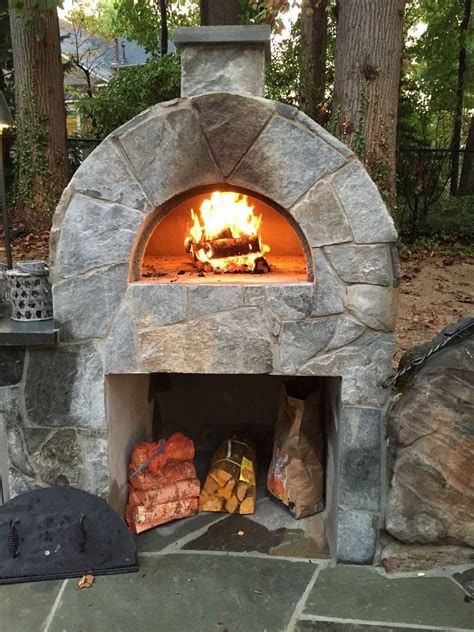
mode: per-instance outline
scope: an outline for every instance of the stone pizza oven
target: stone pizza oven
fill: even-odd
[[[19,388],[15,392],[7,418],[11,493],[37,486],[65,483],[108,497],[114,506],[122,507],[126,493],[126,468],[129,449],[137,439],[150,437],[154,428],[166,433],[172,427],[189,432],[199,444],[211,440],[202,411],[193,415],[200,428],[185,425],[189,410],[207,409],[213,391],[231,409],[252,406],[252,428],[267,423],[262,405],[286,379],[313,379],[323,388],[326,431],[326,517],[328,538],[332,553],[339,561],[372,562],[384,510],[384,416],[387,394],[380,384],[391,371],[398,266],[393,222],[372,180],[353,153],[299,110],[263,98],[265,58],[270,48],[267,27],[203,27],[175,30],[175,41],[182,54],[182,98],[151,107],[111,134],[83,163],[66,189],[55,214],[51,242],[54,314],[61,331],[61,342],[56,348],[28,348]],[[262,236],[270,243],[267,274],[218,274],[194,269],[183,245],[190,210],[217,191],[243,195],[262,217]],[[166,399],[157,413],[157,392]]]

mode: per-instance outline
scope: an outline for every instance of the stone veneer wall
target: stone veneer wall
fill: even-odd
[[[365,562],[372,560],[381,517],[384,447],[382,419],[387,396],[380,383],[391,370],[396,287],[398,280],[394,225],[373,182],[352,152],[298,110],[257,97],[228,93],[214,93],[155,105],[110,135],[82,164],[65,191],[56,212],[51,238],[54,309],[64,339],[57,349],[29,349],[18,385],[0,392],[8,431],[13,493],[62,480],[99,494],[106,494],[109,486],[107,417],[104,400],[104,374],[179,372],[342,376],[338,475],[337,556],[342,560]],[[129,271],[138,234],[156,208],[193,187],[225,183],[253,190],[275,201],[298,222],[312,250],[315,282],[296,285],[205,285],[129,283]]]

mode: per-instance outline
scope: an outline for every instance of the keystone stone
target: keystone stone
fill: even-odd
[[[291,207],[299,197],[305,193],[313,184],[325,174],[334,170],[343,164],[344,158],[318,138],[293,122],[278,116],[274,116],[249,150],[230,177],[228,182],[257,191],[287,208]]]
[[[242,288],[237,285],[226,286],[204,285],[198,285],[191,288],[188,295],[190,315],[191,318],[196,318],[208,314],[232,309],[243,306],[243,295]]]

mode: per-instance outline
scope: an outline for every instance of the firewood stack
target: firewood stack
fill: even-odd
[[[238,513],[243,514],[252,514],[255,510],[256,492],[255,479],[256,463],[254,446],[244,437],[233,437],[227,441],[223,442],[213,456],[211,462],[211,466],[199,498],[199,511]]]
[[[180,433],[175,433],[167,440],[162,440],[156,443],[140,442],[132,450],[129,467],[129,495],[126,513],[126,521],[131,531],[137,534],[164,523],[196,514],[198,510],[198,499],[200,491],[200,484],[197,478],[194,463],[194,445],[192,441]]]

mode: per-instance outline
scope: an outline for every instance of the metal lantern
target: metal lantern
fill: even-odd
[[[16,263],[16,268],[6,272],[12,305],[12,312],[11,319],[17,321],[35,321],[52,319],[53,315],[53,311],[51,285],[49,279],[49,268],[44,261],[25,261]]]

